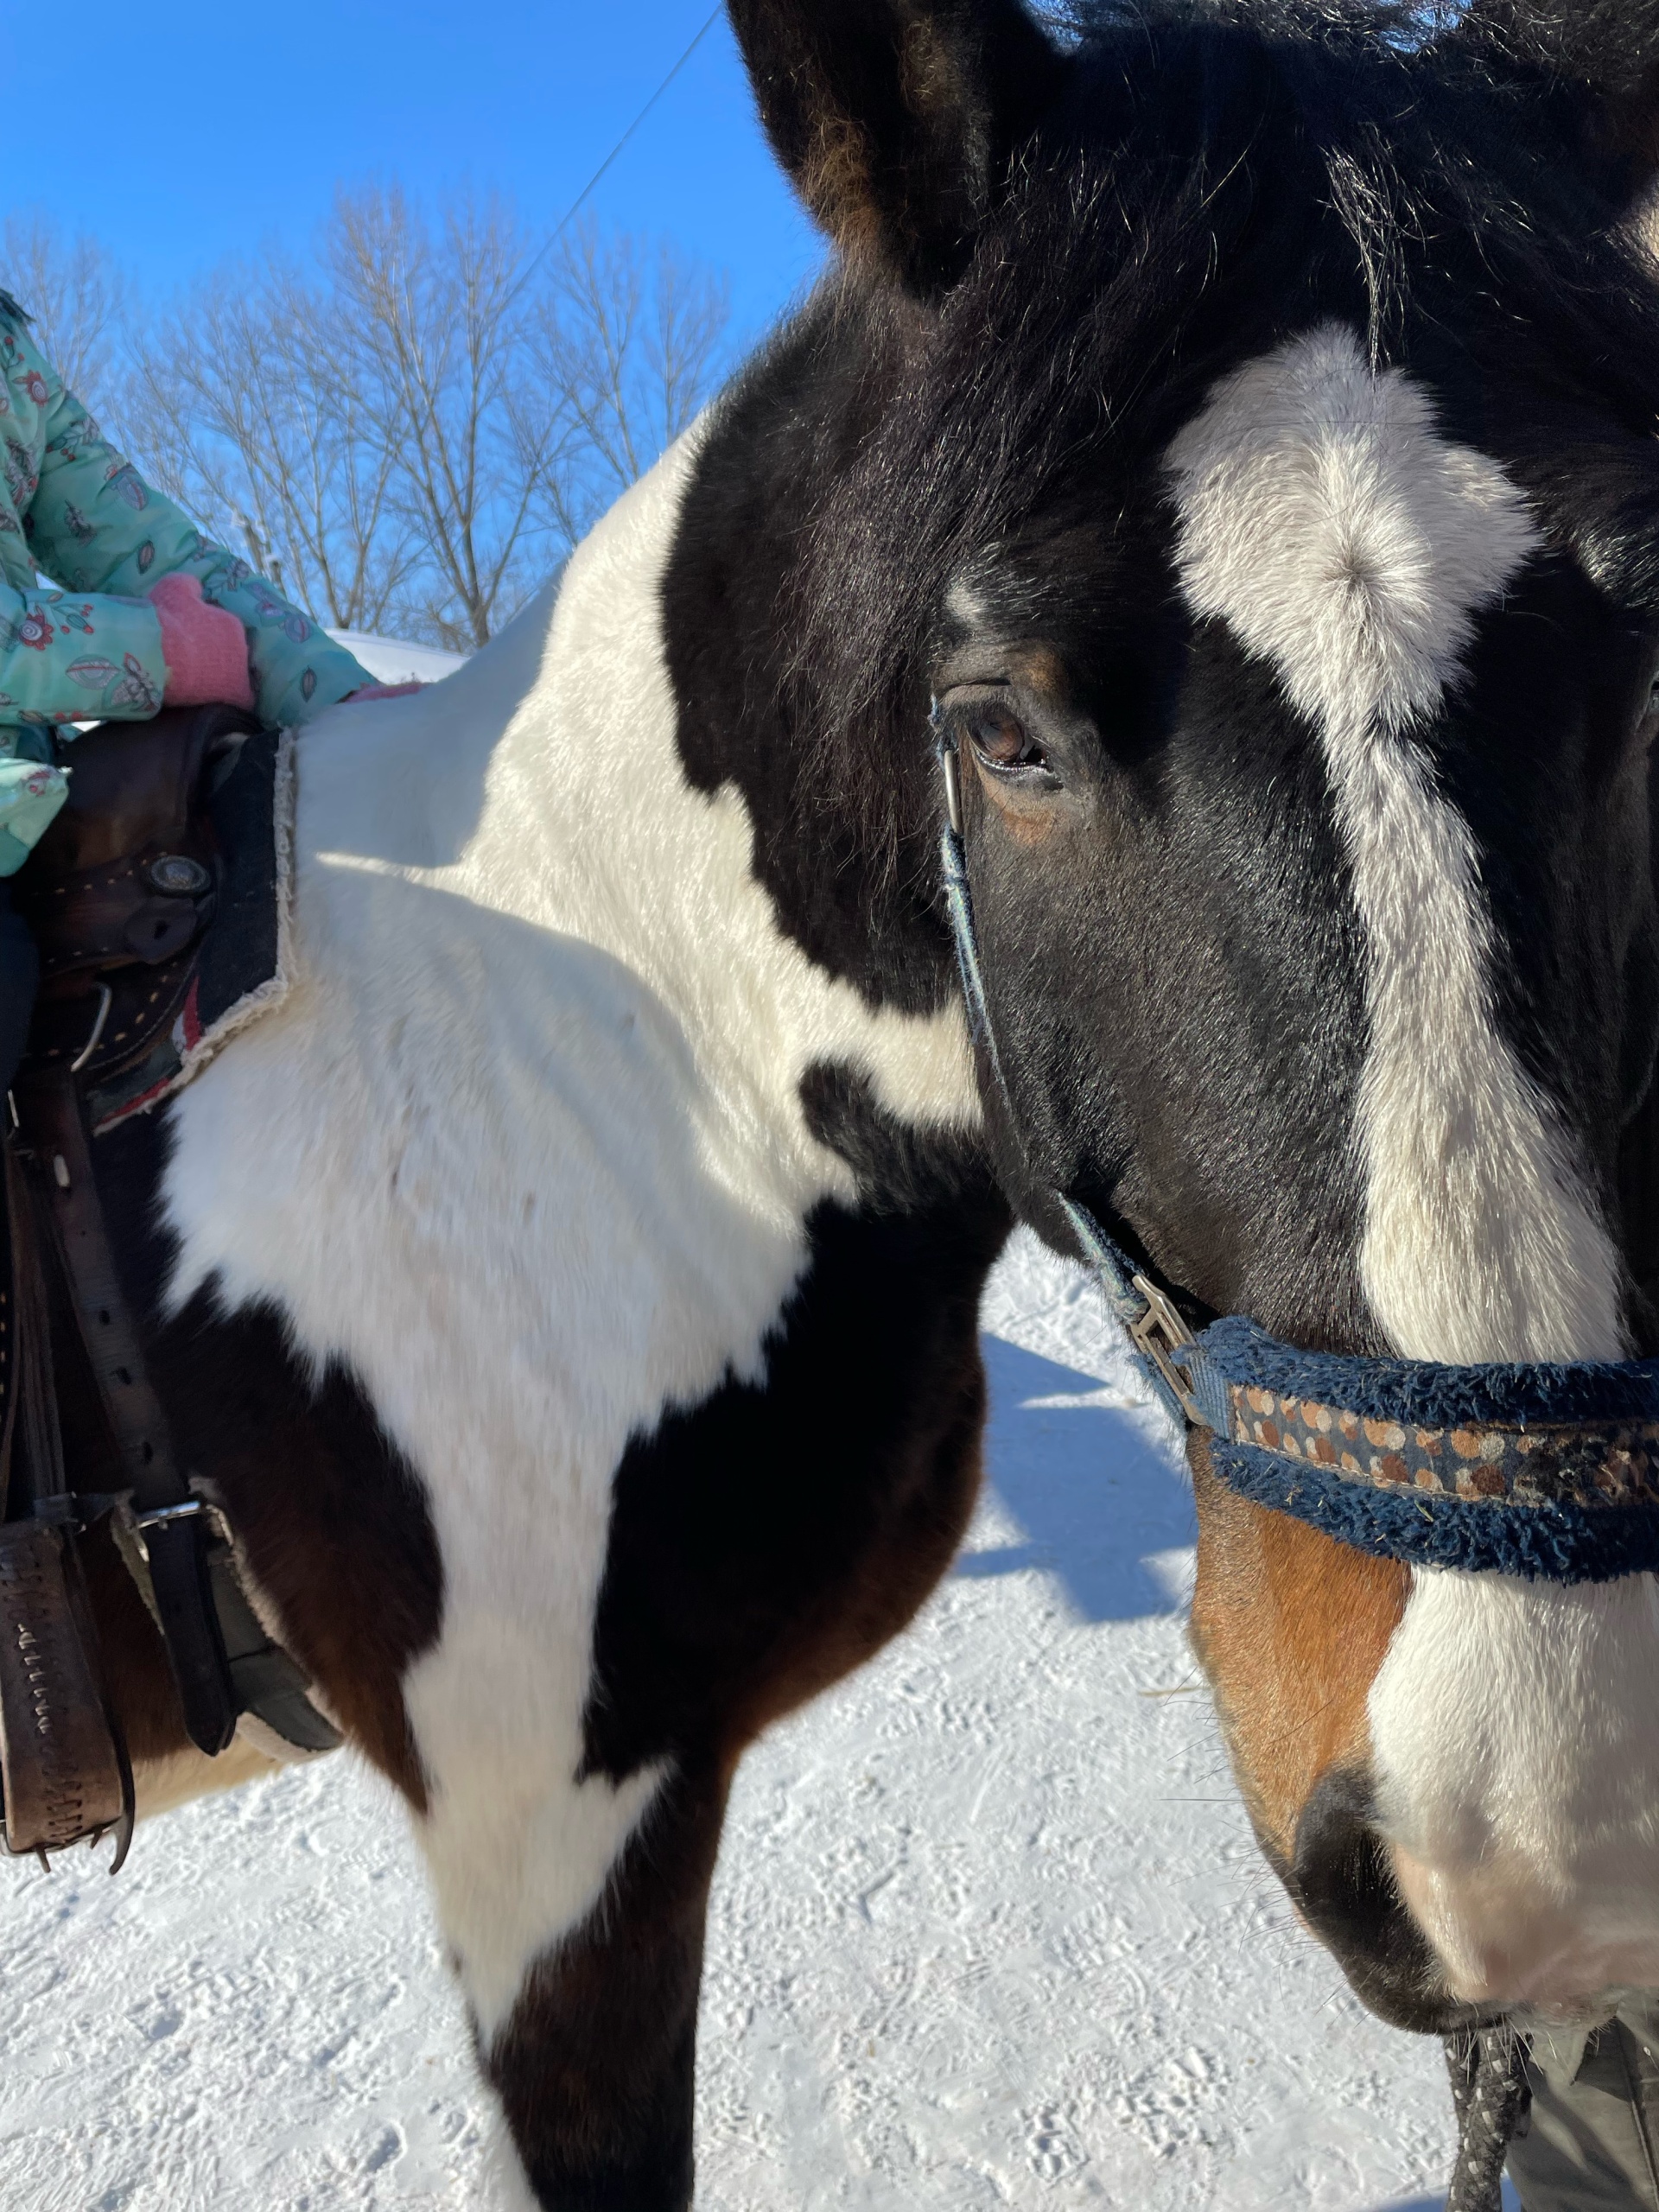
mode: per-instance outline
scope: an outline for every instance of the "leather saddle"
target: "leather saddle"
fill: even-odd
[[[13,883],[13,907],[29,923],[41,956],[41,989],[29,1050],[9,1099],[4,1142],[5,1256],[0,1289],[0,1766],[5,1850],[39,1853],[117,1830],[116,1868],[124,1860],[134,1817],[132,1777],[77,1541],[103,1517],[165,1646],[189,1738],[209,1757],[227,1749],[241,1715],[251,1714],[298,1754],[332,1748],[340,1738],[308,1698],[306,1677],[262,1628],[242,1584],[233,1535],[220,1503],[178,1459],[107,1231],[94,1166],[86,1082],[142,1059],[160,1031],[177,1020],[221,893],[223,868],[207,799],[253,725],[234,709],[165,712],[145,725],[102,725],[67,751],[72,796]],[[92,1381],[97,1415],[86,1465],[66,1465],[65,1437],[87,1438],[87,1421],[60,1419],[60,1376]]]

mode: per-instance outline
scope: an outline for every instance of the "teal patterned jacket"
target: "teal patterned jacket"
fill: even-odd
[[[352,656],[241,561],[209,541],[111,446],[35,345],[23,312],[0,291],[0,434],[4,480],[0,493],[0,878],[16,872],[67,797],[66,771],[52,763],[51,733],[70,739],[76,721],[149,718],[159,709],[167,678],[158,618],[143,594],[165,575],[177,571],[199,576],[205,599],[237,616],[249,633],[251,671],[258,715],[270,727],[295,726],[372,678]],[[49,575],[60,588],[42,588],[37,575]]]

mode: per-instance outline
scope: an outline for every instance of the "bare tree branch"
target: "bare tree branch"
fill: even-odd
[[[391,613],[420,556],[413,534],[391,522],[396,461],[378,442],[361,437],[351,390],[335,371],[340,338],[334,300],[289,268],[271,262],[255,270],[229,266],[207,279],[156,327],[136,353],[130,405],[133,433],[163,487],[220,536],[247,543],[251,558],[279,584],[337,627],[372,629]]]
[[[121,334],[130,319],[130,290],[101,243],[82,234],[68,240],[43,211],[34,209],[9,214],[0,226],[0,283],[31,315],[38,340],[68,385],[83,401],[107,416],[119,415],[123,380]]]
[[[467,651],[488,640],[615,498],[678,435],[709,395],[729,316],[724,282],[670,250],[587,227],[539,243],[499,200],[460,199],[430,218],[394,187],[342,195],[323,229],[311,273],[273,257],[220,268],[140,328],[109,257],[92,240],[65,246],[44,219],[12,219],[0,229],[0,276],[38,315],[42,341],[78,391],[116,407],[124,438],[159,486],[335,628],[397,630]]]
[[[607,239],[588,224],[564,241],[554,262],[532,334],[533,353],[542,376],[558,399],[561,428],[543,493],[559,532],[573,545],[601,512],[685,429],[710,393],[729,321],[729,290],[725,280],[661,245],[653,254],[639,239],[624,235]]]
[[[450,210],[436,232],[397,189],[340,199],[323,248],[340,308],[346,359],[365,435],[395,461],[392,497],[396,510],[420,541],[428,573],[424,626],[442,641],[468,648],[483,643],[529,593],[545,554],[536,497],[555,435],[554,409],[526,380],[524,279],[534,250],[515,218],[500,202],[463,200]]]

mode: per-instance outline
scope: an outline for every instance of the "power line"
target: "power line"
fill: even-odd
[[[510,296],[515,299],[532,277],[539,264],[560,238],[697,49],[723,13],[723,5],[716,5],[582,188],[553,232],[538,248]]]
[[[511,305],[553,250],[577,216],[600,180],[608,169],[644,120],[686,65],[721,17],[722,5],[713,11],[702,29],[671,69],[648,100],[639,111],[608,154],[595,169],[562,216],[556,228],[537,245],[522,275],[506,296],[506,305]]]
[[[600,165],[567,212],[548,243],[555,243],[624,149],[721,16],[723,7],[717,5]]]

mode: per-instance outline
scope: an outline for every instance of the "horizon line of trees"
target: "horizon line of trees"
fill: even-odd
[[[454,196],[430,212],[395,185],[340,193],[307,259],[273,253],[219,265],[153,312],[97,238],[66,237],[44,213],[14,213],[0,225],[0,282],[31,315],[41,348],[144,475],[331,629],[380,631],[467,652],[487,640],[563,561],[589,526],[693,419],[729,367],[731,310],[727,277],[670,245],[588,224],[538,235],[500,197]]]

